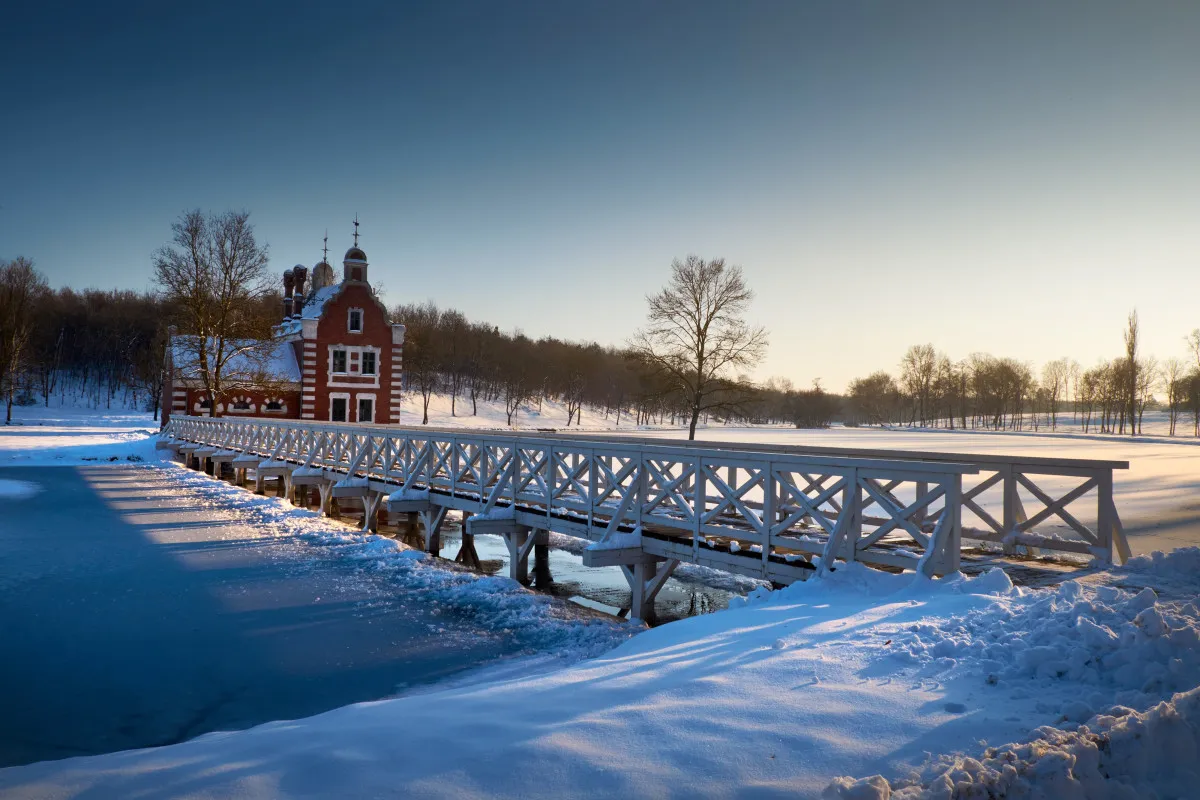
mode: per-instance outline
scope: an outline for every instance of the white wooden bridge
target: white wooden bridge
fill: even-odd
[[[335,498],[356,498],[363,506],[364,529],[374,528],[381,508],[419,523],[423,548],[436,555],[448,510],[463,513],[462,563],[478,565],[473,536],[480,534],[502,535],[510,552],[510,576],[525,583],[530,554],[544,559],[550,530],[589,541],[583,560],[587,566],[620,565],[631,587],[633,617],[652,616],[654,598],[679,562],[689,562],[786,585],[850,559],[888,569],[913,569],[932,576],[955,572],[962,564],[965,541],[998,543],[1008,552],[1021,547],[1089,555],[1106,562],[1128,559],[1129,552],[1113,500],[1113,470],[1128,468],[1127,462],[675,441],[664,439],[318,423],[288,420],[173,417],[158,446],[176,451],[191,464],[244,479],[252,471],[259,491],[272,479],[289,498],[314,487],[324,513]],[[1022,495],[1044,507],[1027,514]]]

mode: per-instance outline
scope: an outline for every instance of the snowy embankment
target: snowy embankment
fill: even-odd
[[[1196,694],[1176,696],[1173,707],[1154,705],[1200,685],[1200,611],[1195,604],[1197,549],[1154,560],[1140,559],[1110,579],[1138,584],[1157,580],[1188,600],[1157,598],[1150,592],[1071,582],[1052,592],[1015,589],[1003,573],[935,580],[881,573],[856,565],[780,591],[753,593],[740,607],[646,631],[604,655],[549,674],[480,683],[348,707],[302,721],[273,723],[243,732],[212,734],[172,747],[38,764],[0,772],[0,789],[7,797],[88,796],[255,797],[689,796],[770,795],[888,797],[884,778],[830,784],[841,775],[886,775],[906,797],[936,796],[948,780],[1039,787],[1011,797],[1144,797],[1152,786],[1164,797],[1177,796],[1197,757]],[[1086,788],[1100,769],[1109,769],[1108,796]],[[1032,738],[1035,743],[987,752],[988,745]]]

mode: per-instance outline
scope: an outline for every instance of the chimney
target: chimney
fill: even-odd
[[[292,298],[294,283],[293,269],[289,269],[284,272],[283,277],[284,290],[283,295],[283,320],[286,321],[291,318],[292,314],[293,302]]]
[[[304,303],[305,291],[305,284],[308,272],[307,268],[302,265],[297,265],[292,270],[295,282],[292,312],[295,318],[299,318]]]

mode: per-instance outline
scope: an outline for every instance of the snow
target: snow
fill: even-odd
[[[252,377],[263,371],[274,380],[296,383],[301,382],[301,371],[295,355],[295,349],[290,341],[276,340],[268,351],[264,350],[261,344],[253,340],[234,340],[226,346],[232,348],[247,348],[246,352],[237,353],[227,359],[224,368],[226,376],[243,375]],[[172,337],[171,348],[172,361],[175,367],[183,372],[185,378],[194,377],[199,374],[199,360],[196,355],[195,345],[190,345],[197,337],[182,335]]]
[[[591,544],[587,549],[592,551],[640,547],[642,543],[642,537],[641,528],[626,532],[615,531],[606,536],[602,541]]]
[[[515,518],[515,508],[511,506],[497,506],[486,512],[473,514],[467,519],[476,521],[495,520],[510,520]]]
[[[1098,729],[1124,743],[1121,758],[1138,780],[1164,793],[1186,770],[1153,772],[1155,759],[1126,728],[1178,730],[1177,715],[1194,715],[1194,694],[1172,699],[1174,688],[1197,686],[1197,607],[1109,586],[1073,582],[1053,591],[1013,588],[1001,574],[939,580],[880,572],[855,564],[779,591],[757,590],[739,607],[646,631],[605,654],[554,672],[475,683],[348,707],[306,720],[268,724],[245,732],[210,735],[172,747],[34,765],[0,772],[0,789],[12,797],[74,793],[129,796],[154,785],[180,797],[305,797],[351,793],[361,796],[607,796],[722,795],[735,785],[750,794],[791,793],[801,796],[887,797],[884,781],[837,778],[881,774],[902,792],[935,783],[948,770],[960,781],[965,749],[987,765],[987,742],[1041,739],[1064,751],[1083,748]],[[1067,761],[1032,745],[1014,753],[1032,763],[1027,772],[1048,786],[1081,778],[1065,774]],[[392,541],[366,546],[368,537],[350,536],[361,558],[420,564]],[[1111,630],[1117,644],[1080,621]],[[980,768],[977,781],[997,780]]]
[[[406,489],[402,488],[389,495],[388,500],[397,502],[404,501],[424,501],[429,499],[430,493],[428,489]]]
[[[431,601],[529,644],[530,652],[562,653],[561,668],[529,674],[519,669],[234,733],[216,733],[167,747],[30,765],[0,771],[0,793],[7,797],[75,796],[270,797],[365,796],[447,797],[787,795],[844,798],[989,797],[1069,798],[1182,797],[1195,790],[1200,727],[1200,548],[1134,557],[1126,566],[1040,590],[1017,587],[1003,571],[935,579],[848,565],[777,591],[759,585],[725,610],[648,630],[569,616],[561,604],[507,580],[444,567],[390,539],[342,530],[274,498],[262,498],[176,466],[165,466],[180,484],[206,493],[213,505],[246,515],[258,529],[327,547],[426,592]],[[842,429],[709,429],[703,436],[783,443],[1130,459],[1132,470],[1117,477],[1117,502],[1128,529],[1156,542],[1155,521],[1170,520],[1168,535],[1196,539],[1194,497],[1200,486],[1200,449],[1172,442]],[[90,454],[131,444],[116,423],[70,434],[47,429],[47,440],[63,435]],[[36,452],[33,440],[14,445],[0,432],[0,454]],[[74,437],[109,437],[100,444],[80,444]],[[484,518],[512,515],[507,507]]]
[[[323,287],[312,292],[302,310],[301,315],[302,319],[320,319],[326,303],[340,293],[343,285],[338,283]]]
[[[32,406],[13,408],[15,425],[0,428],[0,466],[52,466],[114,461],[144,461],[156,458],[153,435],[158,431],[158,425],[148,413],[91,409]]]
[[[0,479],[0,499],[15,500],[27,499],[34,496],[40,492],[40,487],[36,484],[25,481]]]

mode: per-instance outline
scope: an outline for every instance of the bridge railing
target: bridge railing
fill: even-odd
[[[964,538],[1001,544],[1010,549],[1018,546],[1087,555],[1111,562],[1114,556],[1122,563],[1131,556],[1113,494],[1113,471],[1129,469],[1129,461],[972,454],[906,450],[845,448],[708,441],[679,441],[678,446],[712,450],[764,451],[827,457],[862,457],[901,461],[968,464],[978,467],[978,473],[964,477],[962,508]],[[601,434],[553,434],[576,440],[612,440]],[[622,436],[620,440],[644,443],[665,441],[658,437]]]
[[[511,508],[527,525],[603,541],[618,533],[636,532],[662,543],[659,547],[687,560],[703,561],[713,553],[736,554],[740,572],[757,560],[762,577],[777,577],[781,564],[811,564],[816,555],[827,565],[837,558],[944,574],[958,569],[962,534],[963,476],[977,472],[975,465],[947,461],[931,462],[842,455],[812,455],[760,449],[706,448],[666,441],[589,440],[461,429],[419,429],[281,420],[175,417],[166,431],[177,438],[253,453],[272,462],[322,471],[340,483],[363,482],[376,492],[428,490],[431,502],[483,514]]]

